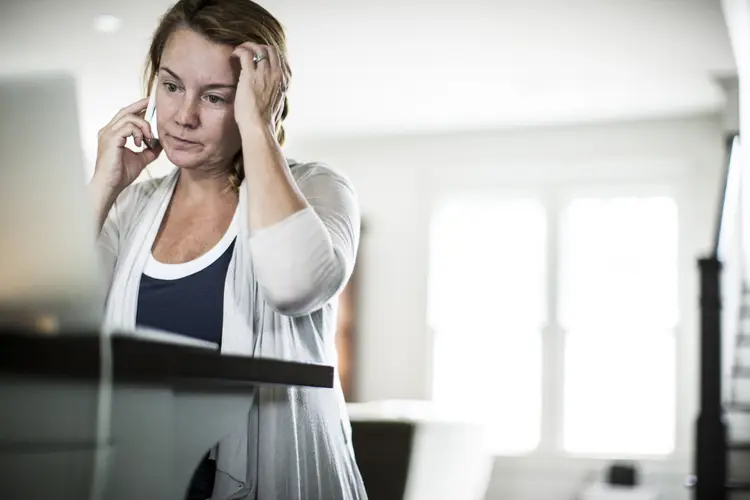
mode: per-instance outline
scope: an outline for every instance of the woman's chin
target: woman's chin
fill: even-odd
[[[165,154],[170,162],[177,167],[187,169],[196,168],[203,164],[202,156],[193,152],[177,150],[172,150],[165,148]]]

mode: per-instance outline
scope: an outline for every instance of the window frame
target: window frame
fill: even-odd
[[[686,367],[683,324],[686,320],[684,306],[691,297],[686,295],[684,284],[686,266],[692,266],[692,256],[685,255],[685,223],[691,214],[688,206],[690,187],[678,179],[667,178],[644,181],[621,181],[610,179],[594,182],[580,182],[574,181],[552,185],[505,185],[500,188],[468,186],[461,186],[460,191],[435,197],[431,213],[446,199],[471,199],[478,195],[500,198],[530,198],[538,200],[545,209],[547,233],[546,297],[547,321],[541,330],[542,350],[542,403],[541,410],[542,414],[539,445],[536,449],[522,455],[496,453],[498,457],[511,458],[525,457],[536,458],[612,459],[616,458],[665,460],[686,454],[679,436],[692,426],[692,417],[679,409],[684,406],[683,383],[680,374],[685,373]],[[674,390],[676,395],[671,439],[674,445],[669,454],[631,453],[579,453],[566,451],[564,445],[564,379],[565,333],[559,321],[559,299],[562,275],[561,262],[564,211],[568,203],[580,197],[608,198],[608,197],[637,197],[662,196],[673,199],[677,209],[677,323],[673,329],[675,354]]]

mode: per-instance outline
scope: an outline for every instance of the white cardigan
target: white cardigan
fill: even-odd
[[[355,193],[346,177],[321,164],[301,164],[290,161],[292,175],[311,208],[305,209],[272,226],[250,234],[246,186],[241,186],[238,206],[239,233],[226,276],[221,353],[275,358],[335,365],[336,296],[349,279],[355,262],[360,230],[360,215]],[[337,376],[333,390],[274,387],[256,389],[255,402],[246,426],[219,442],[214,500],[254,498],[274,500],[357,499],[367,498],[350,445],[350,425]],[[179,175],[179,168],[166,176],[130,186],[122,193],[108,215],[98,240],[110,284],[105,316],[105,331],[134,329],[140,280]]]

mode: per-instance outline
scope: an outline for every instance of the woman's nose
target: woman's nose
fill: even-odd
[[[194,99],[186,97],[182,102],[177,114],[175,118],[177,123],[181,126],[187,128],[196,128],[199,122],[198,109]]]

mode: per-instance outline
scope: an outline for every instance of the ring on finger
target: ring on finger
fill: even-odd
[[[267,55],[263,53],[258,53],[253,55],[253,61],[256,65],[260,62],[267,59]]]

